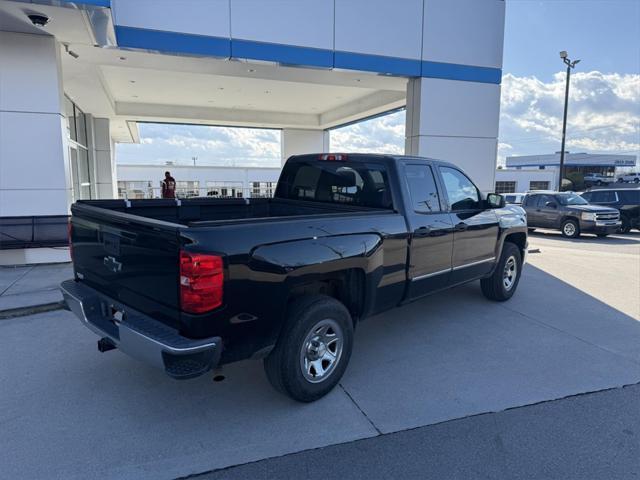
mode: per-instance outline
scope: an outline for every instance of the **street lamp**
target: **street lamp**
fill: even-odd
[[[560,158],[558,191],[562,191],[562,182],[564,170],[564,161],[565,149],[566,131],[567,115],[570,79],[570,72],[580,60],[571,61],[568,57],[567,51],[560,51],[560,57],[567,66],[566,80],[565,97],[564,108],[563,123],[561,147]]]

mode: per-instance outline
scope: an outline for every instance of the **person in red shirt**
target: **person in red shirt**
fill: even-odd
[[[171,175],[169,171],[165,171],[165,178],[162,182],[162,198],[175,198],[175,194],[176,182],[174,178]]]

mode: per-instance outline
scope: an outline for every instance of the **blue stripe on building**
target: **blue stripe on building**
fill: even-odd
[[[422,77],[496,84],[501,84],[502,69],[445,63],[340,51],[245,40],[180,33],[121,26],[115,26],[118,46],[125,48],[136,48],[164,52],[230,58],[236,58],[274,62],[290,65],[326,68],[338,68],[412,77]]]
[[[115,29],[118,46],[128,48],[134,48],[161,51],[162,52],[177,53],[228,58],[231,54],[231,40],[224,38],[180,33],[121,26],[116,26]]]
[[[231,57],[236,58],[249,59],[275,62],[292,65],[331,68],[333,67],[333,51],[330,50],[296,46],[235,39],[231,39]]]
[[[79,5],[88,5],[107,8],[111,8],[111,0],[61,0],[61,3],[71,3]]]
[[[421,77],[434,78],[477,82],[484,83],[501,84],[502,69],[494,68],[473,66],[467,65],[455,64],[427,61],[422,61]]]
[[[374,55],[339,51],[335,51],[334,62],[334,67],[355,70],[366,71],[387,74],[416,77],[420,77],[421,67],[421,61],[403,58]]]

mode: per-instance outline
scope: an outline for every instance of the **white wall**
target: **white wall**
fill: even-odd
[[[282,166],[290,156],[295,155],[313,153],[329,152],[329,132],[321,130],[285,129],[281,130],[281,144]]]
[[[52,36],[0,32],[0,216],[63,215],[68,214],[71,197],[71,186],[66,128],[63,110],[63,95],[60,68],[60,48]]]
[[[512,169],[500,169],[496,171],[495,181],[516,181],[516,193],[523,193],[530,190],[530,182],[535,181],[548,181],[550,189],[555,190],[557,187],[557,170],[552,168],[543,170],[537,169],[524,169],[520,170]]]
[[[483,192],[492,191],[494,186],[494,175],[497,158],[497,144],[499,113],[500,85],[492,84],[424,78],[408,80],[407,99],[405,154],[418,155],[451,162],[461,167],[474,181]]]
[[[487,67],[502,68],[505,4],[505,0],[424,0],[423,49],[422,60],[449,63],[454,63]]]

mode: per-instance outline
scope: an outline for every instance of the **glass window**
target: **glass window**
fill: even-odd
[[[76,129],[75,122],[74,105],[69,98],[68,99],[65,95],[64,100],[65,110],[65,114],[67,126],[68,137],[75,141],[76,139]]]
[[[563,205],[585,205],[589,203],[585,199],[578,195],[573,193],[565,193],[563,194],[559,194],[555,196],[558,202]]]
[[[199,181],[188,181],[183,180],[179,181],[176,181],[176,198],[184,198],[195,197],[199,196]],[[159,184],[162,185],[162,180]]]
[[[436,185],[432,170],[428,165],[406,165],[405,170],[405,174],[414,211],[420,213],[439,212],[441,209]]]
[[[75,105],[75,112],[76,124],[77,136],[75,140],[81,145],[86,147],[87,145],[86,121],[86,117],[84,113]]]
[[[548,190],[549,188],[549,182],[547,181],[530,181],[529,186],[529,190]]]
[[[500,193],[498,194],[507,193],[514,193],[516,188],[516,182],[514,181],[496,181],[495,188],[495,193]]]
[[[583,196],[586,200],[596,203],[614,203],[617,199],[614,191],[594,191],[590,193],[590,198]]]
[[[537,205],[540,208],[546,208],[548,203],[556,204],[558,203],[555,198],[551,195],[539,195]]]
[[[152,198],[161,196],[158,190],[154,196],[154,190],[152,185],[152,181],[148,180],[144,181],[140,180],[138,181],[118,181],[118,194],[119,198],[136,199]]]
[[[207,196],[211,197],[232,198],[243,198],[243,194],[244,186],[243,182],[229,181],[206,181]]]
[[[459,210],[478,209],[480,206],[480,199],[478,191],[476,187],[466,175],[456,169],[448,167],[440,167],[441,172],[450,204],[452,210]]]
[[[254,198],[269,198],[273,196],[274,185],[275,186],[274,182],[251,182],[252,187],[251,196]]]
[[[298,161],[286,163],[275,195],[279,198],[307,200],[319,202],[338,203],[377,208],[393,208],[388,182],[387,173],[384,166],[372,163],[340,161]]]
[[[618,195],[625,204],[636,205],[640,205],[640,190],[619,190]]]

